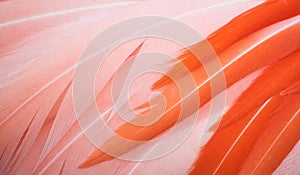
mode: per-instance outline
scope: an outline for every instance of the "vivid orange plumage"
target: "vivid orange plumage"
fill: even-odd
[[[215,1],[175,0],[171,2],[154,0],[144,1],[77,0],[53,1],[25,0],[21,2],[11,1],[0,1],[0,174],[295,174],[300,173],[299,155],[300,119],[300,0],[235,1],[213,0]],[[181,41],[198,38],[202,38],[186,46]],[[143,20],[132,25],[129,21],[141,18]],[[146,56],[156,52],[158,59]],[[160,17],[166,21],[153,24]],[[184,33],[183,28],[189,28],[192,33]],[[160,59],[160,55],[168,55],[166,60]],[[142,26],[136,31],[132,30],[137,26]],[[164,36],[171,36],[178,39],[171,39]],[[163,27],[171,21],[170,26]],[[192,31],[198,34],[196,38]]]

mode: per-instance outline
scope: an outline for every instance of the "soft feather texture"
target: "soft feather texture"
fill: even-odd
[[[248,102],[246,108],[250,110],[247,115],[241,115],[240,119],[233,118],[227,125],[221,124],[217,132],[201,151],[199,157],[191,174],[236,174],[240,173],[245,174],[253,173],[258,174],[267,174],[272,173],[283,159],[290,151],[299,139],[299,134],[297,128],[298,123],[297,118],[299,106],[299,94],[287,95],[280,95],[282,90],[290,87],[293,83],[299,79],[299,60],[300,52],[298,51],[279,61],[261,73],[261,74],[244,93],[248,96],[242,94],[240,101],[246,98]],[[280,122],[283,122],[283,127],[286,122],[281,120],[291,120],[290,124],[295,124],[294,131],[292,131],[283,138],[280,134]],[[267,97],[260,102],[259,98],[255,99],[255,103],[251,103],[251,94],[249,91],[261,92],[260,96],[266,95]],[[254,160],[260,160],[259,152],[264,153],[263,146],[267,149],[276,149],[277,155],[267,154],[261,157],[261,161],[253,163]],[[260,143],[267,139],[270,139],[271,145]],[[271,89],[267,88],[270,82],[274,82]],[[263,160],[269,155],[269,160],[273,160],[272,162]],[[270,96],[271,91],[278,91]],[[239,106],[239,99],[234,106]],[[277,78],[275,80],[271,79],[273,75]],[[290,79],[290,82],[282,82]],[[261,170],[257,170],[257,167],[261,167]],[[240,112],[236,111],[237,117]],[[256,159],[252,158],[253,156],[257,156]],[[238,109],[243,109],[241,105]],[[231,108],[227,113],[231,113]],[[278,129],[278,133],[273,131]],[[288,125],[286,127],[293,127]],[[274,140],[270,138],[275,137]],[[284,68],[285,65],[288,69]],[[262,83],[263,80],[266,84]]]
[[[207,1],[188,1],[176,0],[171,2],[151,1],[107,1],[101,0],[83,1],[79,0],[69,1],[43,1],[27,0],[22,2],[12,1],[4,1],[0,3],[0,120],[0,174],[100,174],[172,174],[185,174],[189,172],[192,165],[197,158],[200,137],[207,132],[204,127],[209,115],[211,95],[202,95],[210,92],[208,84],[200,94],[205,100],[201,102],[201,106],[196,126],[191,135],[186,141],[171,153],[158,159],[142,162],[133,162],[116,159],[100,164],[101,160],[93,162],[94,166],[83,169],[77,168],[81,163],[87,161],[90,153],[95,150],[95,146],[87,138],[84,134],[76,119],[73,106],[72,83],[77,61],[80,55],[93,37],[99,32],[111,25],[124,19],[146,15],[156,15],[174,18],[190,26],[208,38],[221,37],[211,44],[217,48],[216,43],[229,41],[220,50],[216,50],[220,57],[223,66],[238,56],[241,50],[245,51],[243,56],[225,69],[228,83],[226,102],[227,114],[235,110],[243,96],[258,80],[257,76],[263,73],[265,68],[273,62],[286,56],[299,48],[299,41],[295,36],[299,35],[299,1],[268,1],[267,15],[257,20],[250,20],[256,24],[244,31],[229,27],[236,23],[243,26],[247,21],[241,23],[243,15],[251,19],[253,14],[247,10],[265,3],[261,1],[225,1],[221,0]],[[293,138],[293,142],[289,142],[282,152],[277,142],[271,145],[269,140],[258,139],[253,149],[265,145],[264,149],[273,148],[265,155],[253,151],[249,156],[241,171],[247,172],[251,170],[259,173],[263,172],[266,163],[265,158],[274,158],[277,162],[268,169],[268,174],[279,166],[276,172],[299,172],[299,168],[289,167],[289,162],[293,162],[298,158],[299,152],[296,146],[288,157],[279,165],[284,158],[297,142],[298,123],[297,102],[299,83],[296,81],[280,93],[289,97],[288,104],[295,104],[292,110],[286,110],[284,105],[273,118],[276,124],[280,124],[280,128],[274,130],[272,124],[260,134],[267,138],[281,140]],[[178,59],[182,59],[181,50],[186,49],[172,43],[152,38],[142,38],[127,43],[119,47],[107,57],[106,61],[99,71],[96,86],[96,101],[100,112],[106,112],[112,105],[110,91],[113,75],[130,58],[139,53],[144,53],[152,51],[169,54]],[[155,83],[161,77],[156,75],[141,78],[142,86],[133,86],[130,100],[137,104],[141,104],[147,101],[153,90],[153,85],[160,89],[168,83]],[[144,144],[132,150],[146,159],[148,154],[153,150],[153,144]],[[234,120],[246,120],[244,114],[250,118],[252,113],[247,113],[258,108],[267,97],[258,97],[260,103],[251,107]],[[194,76],[201,72],[201,76],[195,76],[198,84],[207,78],[200,65],[192,63],[188,65],[198,67],[193,70]],[[170,127],[164,125],[150,136],[145,132],[149,136],[140,138],[147,141]],[[117,128],[122,124],[116,116],[107,124],[112,128]],[[240,31],[233,40],[228,39],[223,40],[224,32],[228,37],[231,30],[235,32]],[[184,116],[188,118],[180,123],[180,129],[184,130],[189,127],[188,116]],[[257,8],[258,16],[266,10],[263,4]],[[175,98],[169,92],[164,91],[168,99]],[[263,59],[257,59],[254,65],[252,60],[256,55]],[[251,165],[262,159],[256,168]],[[274,157],[275,152],[280,153],[280,159]],[[179,136],[179,131],[170,137],[175,138]],[[214,31],[220,31],[223,35],[215,35]],[[103,119],[108,120],[111,115],[104,115]],[[267,136],[269,132],[275,133],[271,136]],[[218,135],[218,130],[211,141]],[[88,111],[80,117],[87,116]],[[170,115],[172,121],[176,116]],[[276,132],[280,137],[274,138]],[[292,74],[297,78],[300,74]],[[280,113],[286,117],[280,118]],[[285,129],[281,135],[280,129]],[[112,147],[122,146],[113,144]],[[268,98],[274,94],[267,94]],[[278,17],[277,13],[284,14]],[[233,71],[239,71],[238,75]],[[131,150],[126,148],[124,152]]]
[[[225,75],[227,88],[231,85],[253,71],[270,64],[282,58],[300,47],[299,41],[293,37],[300,32],[299,23],[299,17],[295,17],[271,26],[261,30],[241,40],[224,50],[219,56],[220,61],[223,67],[223,71]],[[127,123],[119,127],[115,132],[120,136],[127,139],[139,141],[144,140],[149,140],[156,136],[175,124],[179,117],[179,113],[188,113],[187,116],[181,116],[184,118],[188,116],[197,109],[188,108],[190,113],[182,110],[182,106],[181,97],[175,83],[161,79],[155,84],[154,89],[160,89],[163,95],[166,99],[166,110],[161,119],[151,126],[143,127],[138,126]],[[209,82],[205,82],[208,79],[212,81],[216,77],[207,77],[204,66],[190,71],[196,82],[199,96],[200,106],[202,106],[209,101],[213,97]],[[104,149],[111,150],[110,154],[119,156],[127,152],[137,146],[136,144],[132,145],[123,141],[116,136],[107,140],[101,147]],[[243,116],[252,110],[254,105],[250,103],[248,98],[242,97],[245,104],[238,104],[232,107],[228,113],[223,118],[220,126],[221,128],[228,119],[235,120],[236,116]],[[88,166],[114,158],[98,150],[89,157],[87,161],[82,164],[81,167]],[[264,99],[272,96],[273,89],[276,93],[275,87],[265,93],[259,88],[257,92],[249,93],[249,98],[253,98],[254,94],[258,96],[253,103],[257,103],[260,99]],[[276,81],[277,86],[285,86],[299,76],[296,72],[293,77],[284,77],[285,83],[278,80],[274,80],[269,77],[265,79],[272,81]],[[150,113],[146,117],[143,122],[150,122],[158,116]],[[275,73],[274,78],[277,78],[277,72],[290,68],[290,64],[288,66],[280,68],[276,71],[272,69],[272,73]],[[256,85],[256,87],[265,88],[262,84],[268,81],[264,80]],[[243,105],[245,112],[236,111],[235,108],[240,109]],[[265,52],[263,51],[272,49],[276,49],[276,52]],[[117,150],[113,145],[123,145]],[[131,121],[137,123],[140,117]],[[210,65],[209,57],[205,64]],[[255,57],[261,58],[254,62]],[[193,106],[194,100],[188,106]],[[186,99],[187,103],[189,103],[189,99]],[[187,78],[183,75],[182,79]],[[248,20],[243,18],[239,20]],[[188,54],[187,57],[193,57]]]

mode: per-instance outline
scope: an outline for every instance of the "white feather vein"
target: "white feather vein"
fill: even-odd
[[[216,174],[225,160],[233,149],[237,143],[244,134],[248,128],[256,118],[261,112],[269,103],[271,100],[271,98],[267,100],[259,109],[245,127],[236,139],[229,149],[226,153],[221,161],[217,167],[213,174]]]
[[[272,143],[263,156],[257,164],[255,168],[253,170],[251,174],[251,175],[255,173],[255,171],[265,158],[276,143],[281,136],[293,121],[296,117],[298,117],[299,112],[300,114],[300,109],[298,109],[298,110],[289,121],[281,131],[276,138]]]
[[[122,2],[103,4],[99,5],[89,6],[79,8],[69,9],[66,10],[53,12],[39,15],[37,15],[29,17],[3,23],[0,24],[0,28],[21,23],[27,22],[44,18],[51,17],[55,16],[68,14],[73,13],[84,11],[93,10],[103,8],[108,8],[118,6],[123,6],[133,4],[137,2],[129,1],[124,1],[126,2]]]

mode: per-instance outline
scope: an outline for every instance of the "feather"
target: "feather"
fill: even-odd
[[[299,75],[298,69],[300,68],[298,64],[299,52],[299,51],[293,53],[272,65],[264,70],[264,73],[245,91],[243,93],[239,98],[235,104],[231,108],[222,118],[222,120],[219,125],[219,128],[223,128],[237,120],[251,111],[262,104],[266,100],[271,97],[279,93],[282,95],[288,95],[293,93],[297,93],[297,90]],[[255,100],[254,101],[253,96],[256,96]]]
[[[300,172],[300,166],[298,162],[297,161],[300,155],[298,154],[300,153],[299,148],[300,148],[299,145],[300,145],[299,140],[298,142],[293,149],[280,165],[274,172],[273,174],[275,175],[284,174],[288,175],[299,174]]]
[[[259,144],[257,140],[266,140],[273,136],[266,136],[261,133],[267,132],[265,129],[273,127],[277,129],[278,124],[275,117],[282,118],[281,116],[292,117],[299,107],[299,94],[282,96],[280,95],[281,90],[285,88],[286,84],[291,84],[290,87],[299,79],[299,68],[295,65],[299,64],[298,57],[299,59],[299,51],[290,55],[262,72],[261,74],[244,92],[247,96],[242,95],[243,98],[238,98],[241,100],[247,99],[246,108],[251,111],[241,115],[242,117],[225,125],[221,124],[214,136],[212,138],[201,150],[199,157],[192,169],[191,174],[235,174],[242,173],[251,174],[253,171],[243,169],[242,167],[248,165],[255,166],[256,164],[247,162],[249,156],[251,156],[255,144],[262,146],[266,144]],[[277,151],[277,155],[282,157],[280,160],[278,156],[275,160],[280,162],[289,152],[291,148],[299,139],[297,132],[294,139],[286,142],[282,141],[281,144],[286,143],[285,148]],[[266,98],[260,103],[261,94],[255,98],[257,98],[256,103],[251,103],[251,96],[257,95],[254,93],[247,93],[250,91],[260,92],[253,89],[267,90],[265,91]],[[270,83],[262,84],[262,80],[279,83],[285,86],[281,87],[275,84],[269,89],[268,87]],[[263,174],[273,172],[278,165],[273,167],[268,170],[268,166],[272,166],[265,163],[263,168],[267,171]],[[290,70],[290,71],[277,75],[275,69],[284,70]],[[238,100],[224,116],[225,118],[237,104],[241,105]],[[282,82],[279,80],[287,80],[287,76],[293,80],[289,82]],[[276,75],[276,81],[272,81],[272,76]],[[285,111],[290,111],[290,114],[282,113]],[[289,110],[286,110],[286,106],[290,106]],[[235,119],[230,118],[231,122]],[[283,68],[284,65],[289,68]],[[275,136],[279,133],[273,133]],[[272,90],[276,92],[272,94]],[[291,147],[287,145],[291,143]],[[236,113],[240,114],[238,110]],[[230,117],[236,117],[231,115]]]
[[[107,151],[112,155],[119,156],[138,146],[140,144],[124,141],[118,137],[120,136],[129,140],[140,141],[148,141],[174,125],[177,121],[190,115],[198,109],[198,106],[195,106],[195,91],[199,93],[199,99],[202,106],[212,98],[212,93],[209,86],[209,80],[217,77],[220,72],[215,73],[214,77],[207,77],[204,68],[191,72],[197,84],[197,89],[191,89],[192,93],[182,97],[179,91],[174,83],[164,84],[164,88],[158,85],[162,90],[163,96],[167,99],[166,104],[166,112],[158,119],[159,115],[154,112],[154,114],[150,113],[144,119],[138,116],[130,122],[137,123],[151,123],[157,120],[155,124],[145,127],[138,126],[127,123],[121,126],[115,131],[119,135],[109,138],[100,148]],[[256,33],[240,41],[219,55],[226,78],[227,87],[231,85],[253,71],[258,69],[279,59],[299,48],[299,42],[292,39],[299,28],[298,17],[292,18],[291,19]],[[80,167],[90,166],[100,162],[106,161],[114,158],[100,150],[96,150]],[[264,52],[262,51],[273,47],[278,47],[277,52],[273,54]],[[186,101],[187,109],[189,111],[183,111],[181,105],[184,104],[182,98]],[[153,99],[157,105],[159,109],[163,103],[157,99]],[[252,63],[254,58],[257,57],[262,58]],[[290,41],[288,48],[283,46]],[[116,145],[122,145],[121,147],[115,148]],[[179,116],[180,112],[186,116]],[[220,89],[219,92],[220,92],[225,89]],[[285,26],[290,26],[290,28]]]
[[[299,134],[296,128],[299,124],[298,120],[299,116],[299,104],[294,102],[299,101],[299,95],[294,95],[293,97],[283,97],[284,102],[279,104],[278,108],[278,99],[272,99],[268,101],[257,111],[253,118],[253,112],[237,122],[219,131],[216,134],[205,147],[200,154],[200,156],[190,174],[210,174],[214,173],[219,174],[225,173],[260,174],[271,174],[278,167],[281,162],[288,154],[299,140]],[[238,129],[242,126],[241,123],[245,123],[244,128]],[[274,102],[276,106],[277,101],[277,106],[274,110]],[[224,140],[223,138],[228,138],[228,140]],[[289,105],[288,111],[286,110]],[[276,114],[272,114],[273,111]]]
[[[241,14],[233,19],[227,24],[223,26],[208,36],[207,40],[211,45],[217,54],[223,51],[236,42],[263,28],[286,19],[290,18],[299,14],[300,12],[300,2],[296,0],[285,1],[280,0],[276,1],[267,1]],[[188,49],[185,53],[177,59],[181,60],[181,64],[185,65],[190,71],[202,66],[198,59],[195,58],[191,52]],[[207,48],[203,48],[202,49],[203,45],[200,41],[189,49],[195,52],[201,52]],[[181,66],[175,66],[170,70],[169,74],[179,74],[176,76],[182,76]],[[167,83],[169,80],[167,76],[163,76],[156,84]]]
[[[256,174],[268,173],[272,173],[278,167],[281,162],[288,154],[296,144],[298,142],[300,134],[298,129],[299,127],[299,103],[297,104],[299,101],[299,97],[297,98],[287,98],[290,103],[284,104],[281,109],[277,113],[274,117],[275,117],[271,124],[266,128],[262,134],[261,138],[259,138],[254,146],[240,172],[242,173],[246,172],[250,172]],[[267,161],[271,159],[274,161]]]
[[[248,1],[232,0],[192,1],[175,0],[171,2],[155,0],[149,1],[122,1],[98,0],[84,1],[80,0],[50,1],[24,0],[26,1],[1,1],[0,6],[0,162],[0,174],[100,174],[158,174],[186,174],[197,157],[198,149],[198,139],[202,133],[206,134],[205,126],[208,118],[212,99],[217,98],[218,94],[210,95],[209,80],[214,80],[207,75],[200,63],[194,64],[194,55],[178,44],[150,37],[137,39],[128,42],[114,49],[100,68],[96,78],[95,89],[95,101],[101,116],[96,119],[107,121],[108,126],[121,135],[136,140],[146,141],[145,144],[123,146],[113,141],[109,144],[111,137],[104,143],[109,149],[117,150],[118,155],[130,152],[138,162],[115,159],[99,152],[94,144],[84,133],[92,132],[98,122],[91,114],[91,101],[81,100],[84,112],[77,117],[74,107],[73,84],[78,59],[91,40],[100,32],[112,25],[126,19],[148,15],[171,17],[189,26],[207,38],[217,52],[226,75],[227,87],[220,88],[218,93],[226,88],[227,95],[226,102],[236,104],[234,100],[242,93],[263,69],[281,59],[299,48],[298,40],[293,38],[299,33],[299,10],[298,1],[293,0],[283,1]],[[162,93],[167,99],[167,107],[171,110],[163,121],[135,135],[137,128],[126,125],[117,115],[127,104],[125,99],[120,99],[120,108],[113,104],[111,92],[115,75],[137,55],[149,52],[158,52],[169,55],[178,60],[160,65],[169,73],[174,74],[177,80],[187,79],[186,75],[173,73],[179,59],[190,69],[199,87],[190,90],[199,93],[201,98],[201,108],[190,100],[178,126],[178,131],[166,138],[162,134],[176,122],[181,107],[175,105],[177,101],[183,102],[173,81],[165,83],[161,75],[149,74],[136,79],[128,96],[136,111],[146,114],[149,110],[148,98],[154,92]],[[286,140],[288,132],[294,131],[297,113],[286,113],[283,108],[278,107],[278,113],[288,115],[284,120],[275,120],[285,130],[278,139],[264,134],[276,141],[272,144],[257,139],[257,143],[273,147],[263,158],[273,157],[275,150],[280,148],[277,142]],[[190,137],[168,154],[155,160],[146,161],[152,153],[163,148],[165,143],[175,141],[185,132],[194,127],[192,118],[198,114],[199,119]],[[292,100],[298,93],[298,82],[296,81],[279,93],[282,98]],[[243,167],[244,171],[253,170],[260,172],[262,166],[268,166],[268,171],[273,171],[280,162],[276,161],[276,167],[261,160],[259,166],[253,167],[245,163]],[[205,41],[200,41],[189,50],[201,51],[205,50]],[[293,142],[289,143],[280,156],[282,160],[292,148],[295,142],[293,137]],[[250,163],[257,161],[261,153],[253,151],[248,158]],[[149,122],[157,120],[158,115],[150,115],[149,120],[141,120],[134,118],[135,122]],[[92,126],[84,128],[79,124],[83,119]],[[162,141],[148,142],[147,141],[157,136],[162,137]],[[252,58],[258,56],[262,58],[254,65]],[[110,160],[101,164],[101,155]],[[269,131],[281,134],[270,125]],[[160,98],[154,98],[150,105],[154,102],[160,102]],[[229,126],[247,119],[243,117]],[[254,23],[248,28],[243,26],[249,22]],[[291,121],[289,126],[284,127],[283,123]],[[208,56],[206,64],[211,64]],[[81,162],[84,169],[78,168]],[[106,139],[103,133],[100,139]],[[93,155],[88,155],[96,149]],[[224,34],[227,39],[223,40]]]

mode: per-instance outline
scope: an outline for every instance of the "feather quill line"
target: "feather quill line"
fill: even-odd
[[[105,8],[109,8],[115,6],[124,6],[129,5],[137,3],[133,1],[126,1],[124,2],[113,3],[98,5],[90,6],[78,8],[65,10],[56,12],[48,13],[40,15],[38,15],[31,17],[20,19],[0,24],[0,28],[12,25],[16,25],[17,24],[26,22],[39,19],[55,16],[60,15],[71,13],[75,13],[76,12],[92,10],[96,9]]]
[[[256,118],[264,108],[268,105],[271,100],[271,98],[267,100],[259,109],[255,114],[253,117],[247,124],[243,129],[239,135],[235,140],[234,142],[226,153],[217,167],[213,174],[216,174],[225,160],[228,156],[237,143],[244,133]]]
[[[234,63],[245,55],[249,52],[254,51],[252,50],[266,41],[279,33],[288,29],[293,26],[293,28],[295,24],[298,24],[299,19],[296,17],[287,21],[293,21],[286,25],[282,27],[282,26],[274,32],[265,36],[257,42],[249,47],[245,51],[234,58],[227,63],[226,63],[224,67],[212,76],[207,79],[205,79],[204,83],[201,82],[199,86],[198,86],[187,95],[183,97],[177,101],[173,103],[171,107],[166,110],[165,114],[168,114],[168,112],[172,112],[172,109],[175,109],[180,103],[181,102],[187,99],[191,95],[195,93],[201,87],[205,85],[205,83],[208,83],[211,78],[212,78],[220,73],[225,69],[227,69],[230,65]],[[87,167],[96,164],[97,156],[99,157],[99,161],[97,162],[101,162],[112,159],[113,158],[109,155],[100,151],[101,150],[96,150],[82,165],[81,163],[81,167]],[[117,129],[117,133],[121,133],[120,132],[126,135],[129,135],[128,131],[125,133],[122,132],[122,129],[127,130],[128,130],[128,128],[133,128],[134,127],[125,124],[121,126],[121,127]],[[119,141],[117,137],[112,137],[106,142],[108,143],[115,142],[119,144],[121,144],[117,142],[122,142],[120,139]],[[135,129],[130,132],[132,132],[136,131],[134,135],[138,137],[137,134],[138,133],[142,131],[145,132],[147,130],[143,131],[143,128],[134,128]],[[123,154],[126,150],[123,150],[126,148],[122,148],[122,150],[118,150],[117,154]],[[171,126],[169,121],[169,125],[164,127],[163,130],[165,130],[165,128],[169,128]],[[132,145],[127,145],[129,150],[126,151],[128,151],[132,149]],[[231,86],[233,80],[230,80],[229,83]],[[267,64],[263,62],[259,64]],[[140,134],[139,136],[143,135],[144,134]],[[130,136],[124,136],[127,137],[132,137]],[[166,115],[169,117],[171,116]],[[291,52],[293,51],[288,51]],[[126,126],[128,127],[127,129]]]
[[[285,131],[293,121],[293,119],[294,121],[296,117],[300,117],[298,116],[300,113],[300,109],[298,109],[298,110],[292,117],[281,131],[276,138],[272,143],[268,149],[266,151],[264,155],[263,155],[258,163],[251,173],[251,175],[255,173],[255,171],[265,158],[266,156],[274,146],[274,145]]]

